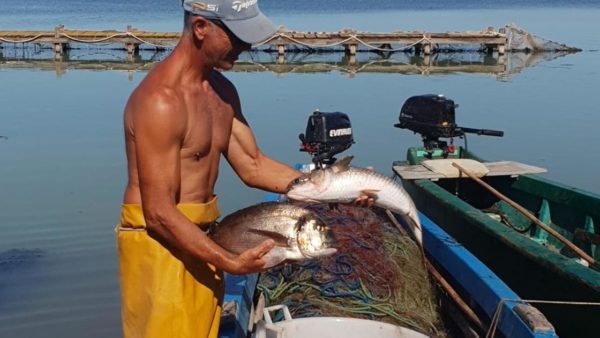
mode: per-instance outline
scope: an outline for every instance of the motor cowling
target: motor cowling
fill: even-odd
[[[340,112],[325,112],[315,111],[308,119],[306,130],[304,134],[300,134],[299,137],[302,143],[300,150],[310,153],[313,158],[313,162],[318,165],[327,164],[332,164],[335,160],[334,156],[339,153],[349,148],[354,142],[352,128],[348,115]]]
[[[427,94],[425,95],[413,96],[406,100],[401,109],[399,119],[399,123],[394,126],[400,128],[409,129],[415,132],[426,136],[430,138],[450,138],[462,135],[455,122],[455,109],[459,106],[452,100],[447,98],[442,95]]]

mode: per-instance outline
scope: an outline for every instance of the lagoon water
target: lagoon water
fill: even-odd
[[[600,77],[600,3],[596,1],[535,1],[483,2],[462,0],[450,4],[444,1],[292,1],[261,0],[263,10],[277,23],[296,30],[327,31],[349,28],[373,31],[413,30],[436,31],[480,30],[488,26],[501,27],[512,22],[537,35],[583,49],[581,52],[546,61],[507,77],[481,73],[419,74],[359,73],[351,77],[342,72],[288,74],[231,72],[226,75],[237,85],[244,111],[264,152],[287,163],[306,162],[309,156],[298,151],[298,138],[313,110],[346,112],[352,120],[356,144],[346,153],[355,155],[355,165],[370,166],[383,173],[391,175],[391,162],[404,158],[407,147],[421,143],[418,135],[394,128],[401,105],[409,96],[429,93],[444,94],[458,103],[457,122],[463,126],[505,130],[504,138],[469,136],[469,148],[489,159],[511,159],[547,168],[546,177],[600,194],[600,158],[598,154],[600,115],[598,96]],[[113,228],[117,221],[126,175],[121,122],[122,109],[129,94],[146,74],[141,72],[70,70],[60,76],[52,71],[4,68],[0,54],[0,337],[120,337],[118,276]],[[0,9],[0,30],[50,29],[59,24],[78,29],[123,29],[128,25],[147,30],[178,31],[182,25],[178,1],[73,1],[61,0],[39,1],[3,0]],[[224,162],[217,188],[224,215],[258,201],[263,193],[244,187]]]

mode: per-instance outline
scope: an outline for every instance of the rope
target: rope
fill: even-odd
[[[106,41],[116,37],[130,37],[142,43],[150,45],[157,47],[174,47],[174,45],[161,45],[152,43],[137,36],[131,32],[127,32],[123,33],[117,33],[107,37],[99,39],[93,40],[84,40],[73,37],[64,33],[60,33],[60,35],[65,37],[70,40],[82,43],[98,43]]]
[[[355,36],[354,35],[355,40],[368,47],[376,50],[390,52],[399,51],[403,51],[411,48],[419,44],[424,41],[431,43],[431,40],[429,39],[423,34],[423,37],[415,43],[398,48],[381,48],[368,43]]]
[[[510,302],[520,303],[527,304],[546,304],[567,305],[590,306],[600,306],[600,302],[590,302],[568,301],[560,301],[538,300],[516,299],[501,299],[498,304],[495,311],[491,321],[490,326],[486,334],[485,338],[491,338],[495,336],[497,328],[499,324],[501,312],[505,303]]]
[[[66,38],[69,40],[80,43],[88,43],[92,44],[105,42],[111,39],[118,37],[130,37],[142,43],[157,47],[168,48],[172,48],[176,45],[165,45],[155,44],[139,37],[132,32],[116,33],[112,35],[103,38],[86,40],[84,39],[80,39],[63,32],[60,32],[58,36]],[[47,34],[43,33],[28,39],[18,40],[13,40],[0,37],[0,41],[8,43],[26,43],[31,42],[38,39]]]
[[[113,38],[126,36],[129,34],[127,33],[117,33],[107,37],[99,39],[91,40],[84,40],[73,37],[65,33],[60,33],[59,35],[64,37],[70,40],[81,43],[97,43],[104,42]]]
[[[172,48],[176,46],[174,45],[161,45],[152,43],[148,41],[142,39],[138,37],[132,33],[129,33],[127,34],[138,41],[142,42],[142,43],[157,47],[168,48]]]
[[[267,44],[273,40],[279,38],[285,38],[296,44],[310,48],[328,48],[346,44],[350,42],[354,41],[374,50],[385,52],[389,52],[404,51],[424,42],[431,44],[432,42],[424,33],[422,38],[411,44],[397,48],[382,48],[366,42],[354,34],[345,39],[329,44],[314,44],[303,42],[283,33],[278,33],[262,42],[255,45],[256,47]],[[116,37],[130,37],[142,43],[157,47],[168,48],[174,47],[174,45],[163,45],[152,43],[137,36],[132,32],[117,33],[103,38],[86,40],[77,38],[60,31],[59,36],[64,37],[72,41],[83,43],[99,43],[107,41]],[[0,37],[0,41],[10,43],[25,43],[33,41],[45,35],[44,33],[31,38],[22,40],[12,40]]]
[[[431,43],[431,41],[424,33],[422,38],[415,42],[415,43],[398,48],[384,48],[378,47],[368,43],[361,39],[356,35],[351,35],[347,38],[334,43],[328,44],[317,44],[305,43],[283,33],[277,33],[271,37],[255,46],[259,46],[267,44],[273,40],[279,38],[285,38],[295,43],[296,44],[311,48],[324,48],[333,47],[348,43],[348,42],[355,41],[367,47],[380,51],[388,52],[403,51],[411,48],[423,42],[427,42]]]
[[[38,34],[38,35],[34,37],[29,39],[19,40],[12,40],[0,37],[0,41],[10,43],[27,43],[35,40],[45,35],[46,34]]]
[[[288,36],[282,33],[278,33],[264,41],[255,45],[256,46],[260,46],[266,44],[275,39],[278,38],[282,37],[287,39],[297,44],[311,48],[316,47],[323,47],[321,48],[332,47],[337,46],[353,40],[355,36],[353,35],[348,38],[345,39],[332,44],[315,44],[305,43],[298,40],[290,36]]]

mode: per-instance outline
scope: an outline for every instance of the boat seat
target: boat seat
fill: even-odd
[[[471,159],[438,159],[434,160],[426,160],[421,163],[426,168],[435,173],[441,174],[447,178],[455,178],[465,176],[456,168],[451,164],[455,163],[459,165],[475,175],[475,176],[480,177],[484,176],[489,173],[489,169],[482,163],[478,161]]]
[[[393,166],[393,171],[403,179],[409,180],[422,179],[427,179],[435,181],[444,178],[449,178],[466,177],[466,175],[461,176],[459,170],[451,164],[455,162],[480,177],[485,176],[507,176],[516,177],[520,175],[546,173],[546,169],[513,161],[480,162],[472,159],[437,159],[435,160],[426,160],[420,165],[399,165]]]

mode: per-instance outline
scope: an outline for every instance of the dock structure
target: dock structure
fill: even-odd
[[[114,30],[102,31],[66,30],[63,25],[59,25],[52,31],[0,31],[0,49],[3,43],[24,44],[37,44],[52,45],[56,54],[63,54],[65,50],[69,48],[70,44],[76,43],[83,44],[96,44],[100,43],[117,44],[122,44],[124,49],[131,54],[137,54],[141,45],[148,45],[158,49],[165,48],[172,48],[180,38],[181,33],[159,32],[148,32],[140,31],[128,25],[126,31],[118,31]]]
[[[347,29],[337,32],[297,32],[281,29],[273,36],[261,44],[275,46],[279,55],[283,55],[289,46],[303,47],[311,49],[343,47],[348,55],[356,55],[362,46],[367,51],[394,52],[414,50],[418,54],[431,55],[437,45],[455,46],[460,45],[478,45],[483,46],[490,51],[497,51],[500,55],[505,54],[507,39],[504,28],[497,29],[490,27],[483,31],[473,32],[455,32],[433,33],[413,31],[409,32],[389,32],[385,33],[363,32]]]
[[[346,54],[351,56],[363,51],[375,51],[383,53],[389,53],[414,50],[416,54],[432,55],[435,51],[435,46],[478,45],[489,51],[497,51],[500,56],[506,52],[507,36],[503,27],[497,30],[491,27],[477,32],[449,32],[443,33],[415,32],[395,32],[383,33],[363,32],[347,29],[337,32],[305,32],[289,31],[282,26],[278,32],[264,42],[254,46],[254,48],[269,48],[277,52],[282,58],[288,50],[301,48],[308,49],[330,49],[343,48]],[[111,30],[107,31],[96,31],[68,30],[61,24],[50,31],[0,31],[0,49],[3,43],[51,45],[58,57],[73,44],[119,44],[130,54],[134,55],[139,52],[140,47],[158,49],[169,49],[174,47],[182,34],[173,32],[151,32],[138,30],[130,26],[124,31]]]

